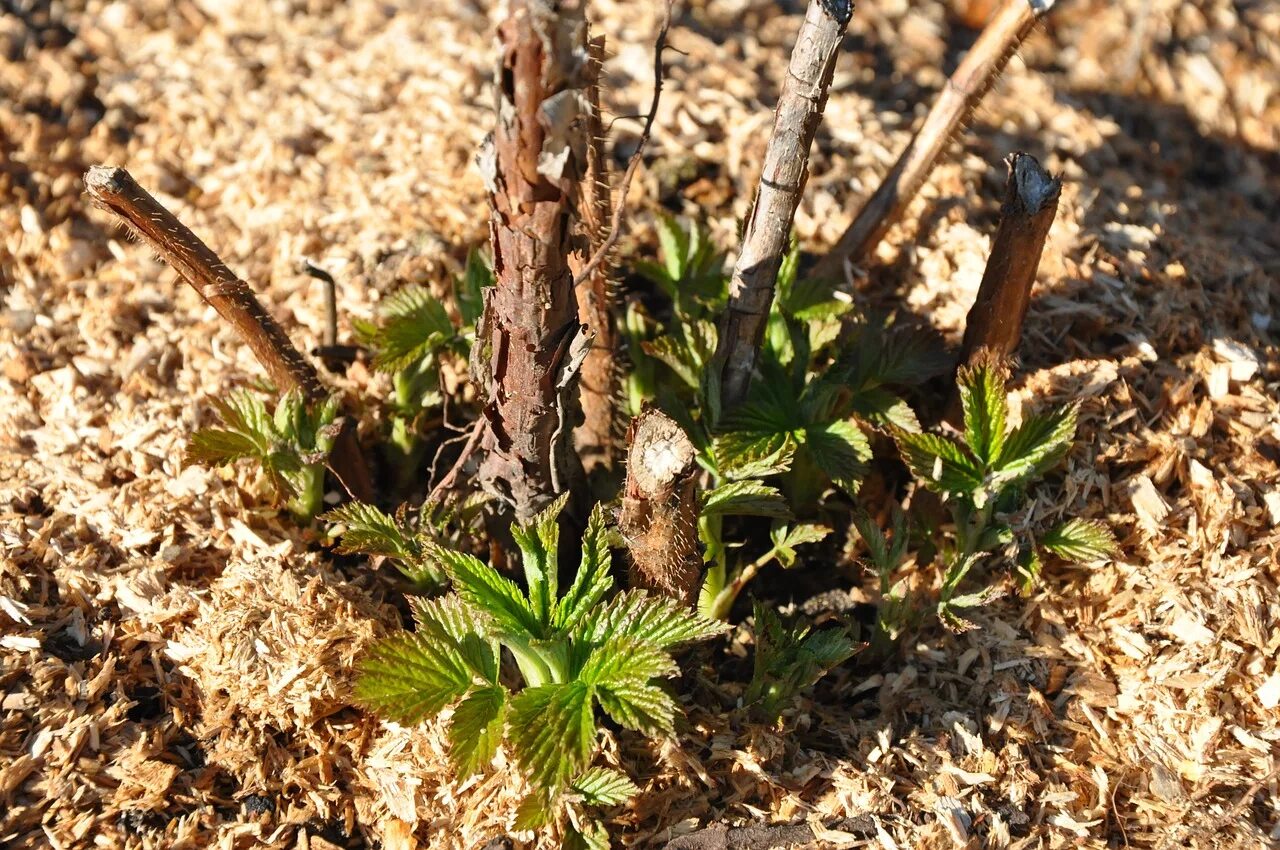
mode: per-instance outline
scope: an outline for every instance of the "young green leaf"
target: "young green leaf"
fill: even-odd
[[[757,705],[763,715],[771,720],[776,719],[801,691],[813,685],[833,668],[844,662],[859,650],[859,646],[840,628],[813,631],[807,627],[786,628],[772,611],[756,600],[754,607],[756,648],[753,674],[744,697],[744,702]]]
[[[611,534],[606,527],[605,512],[603,504],[597,504],[589,516],[582,540],[582,559],[573,583],[556,604],[553,625],[556,629],[565,630],[586,618],[589,612],[598,607],[613,585],[610,569],[611,556],[610,552]]]
[[[961,368],[958,375],[958,383],[962,405],[966,444],[982,464],[989,465],[1000,455],[1005,439],[1007,369],[993,355]]]
[[[455,708],[448,734],[451,760],[461,779],[480,771],[491,763],[504,734],[508,703],[506,688],[496,684],[471,690]]]
[[[1059,462],[1069,450],[1076,431],[1078,408],[1073,404],[1053,410],[1046,414],[1031,414],[1009,434],[994,464],[1002,480],[1008,483],[1022,483],[1041,475]]]
[[[866,463],[872,456],[870,444],[858,425],[846,420],[811,425],[804,429],[805,443],[816,465],[839,486],[851,495],[855,495],[858,485],[866,472]]]
[[[363,554],[409,560],[417,557],[419,553],[410,530],[401,526],[394,518],[372,505],[359,502],[351,502],[327,512],[320,517],[322,521],[341,527],[338,532],[340,541],[334,550],[341,554]]]
[[[831,529],[817,524],[809,523],[790,524],[776,522],[771,529],[770,535],[773,546],[773,555],[783,568],[792,568],[798,559],[796,548],[803,544],[822,541],[831,533]]]
[[[591,687],[580,680],[528,688],[512,697],[510,711],[512,743],[518,760],[531,784],[557,790],[563,789],[572,778],[580,774],[589,761],[595,744],[596,732]]]
[[[615,597],[586,618],[577,632],[582,640],[595,646],[615,637],[626,637],[641,642],[648,642],[662,649],[669,649],[684,644],[707,639],[723,633],[727,627],[726,623],[693,614],[669,597],[654,595],[641,591],[629,591]]]
[[[783,519],[791,519],[791,513],[783,496],[777,489],[758,481],[750,480],[733,481],[707,491],[702,494],[701,516],[720,516],[725,515],[756,516]]]
[[[473,684],[474,676],[463,658],[452,647],[419,635],[404,633],[375,642],[366,652],[355,687],[355,699],[359,704],[395,721],[403,723],[416,723],[433,716],[466,693]]]
[[[571,789],[582,797],[585,804],[596,806],[607,806],[620,805],[634,796],[640,790],[624,773],[604,767],[593,767],[572,782]]]
[[[939,493],[964,495],[971,494],[981,489],[984,483],[983,472],[961,446],[938,435],[923,433],[914,433],[898,430],[893,433],[904,460],[915,477],[926,487]]]
[[[558,596],[558,566],[557,551],[559,543],[558,517],[567,501],[568,495],[567,491],[552,502],[527,523],[512,525],[512,535],[522,554],[522,564],[531,605],[537,619],[544,626],[550,623],[555,602]]]
[[[429,560],[439,565],[449,576],[460,598],[470,607],[492,619],[496,631],[539,636],[543,635],[543,622],[515,583],[498,574],[496,570],[473,556],[447,549],[439,544],[429,543],[424,548],[424,553]]]
[[[1098,560],[1114,556],[1119,549],[1114,536],[1108,527],[1099,521],[1075,518],[1066,521],[1049,532],[1039,540],[1039,545],[1067,561],[1082,562]]]

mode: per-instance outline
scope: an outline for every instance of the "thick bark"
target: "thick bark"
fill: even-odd
[[[950,78],[927,115],[921,127],[876,191],[860,210],[849,227],[826,256],[810,272],[814,277],[833,280],[844,279],[844,262],[861,263],[879,243],[929,176],[941,153],[968,116],[985,95],[1037,21],[1053,7],[1055,0],[1005,0]]]
[[[631,586],[648,589],[673,597],[690,606],[694,603],[699,587],[702,560],[697,533],[698,510],[696,451],[691,441],[677,423],[659,411],[651,409],[643,412],[633,420],[628,433],[627,473],[619,519],[619,525],[632,558],[629,580]]]
[[[586,160],[587,141],[583,126],[584,86],[589,60],[581,7],[551,0],[511,0],[508,13],[497,30],[501,56],[497,73],[497,127],[479,156],[492,203],[490,226],[496,284],[486,291],[485,308],[472,356],[474,377],[487,397],[484,454],[479,470],[480,485],[510,506],[519,521],[526,521],[581,477],[581,466],[572,447],[572,433],[578,418],[578,373],[591,341],[579,323],[574,283],[568,262],[572,248],[571,221]]]
[[[609,172],[599,100],[599,82],[605,42],[603,36],[589,42],[590,59],[586,71],[586,110],[585,123],[587,138],[586,166],[578,208],[582,229],[586,237],[583,249],[573,258],[580,322],[588,327],[595,339],[582,365],[580,388],[583,422],[575,434],[577,449],[587,474],[600,470],[606,478],[616,465],[620,440],[619,399],[620,387],[616,351],[618,341],[614,320],[615,295],[611,281],[612,265],[608,256],[585,275],[580,274],[584,265],[601,247],[610,229],[612,209]]]
[[[960,361],[966,364],[980,349],[987,348],[1003,358],[1012,356],[1017,347],[1047,235],[1056,214],[1062,182],[1050,176],[1033,156],[1017,152],[1006,159],[1009,174],[998,228],[974,305],[968,313]]]
[[[778,105],[754,205],[746,226],[741,249],[732,277],[728,307],[720,328],[720,338],[715,363],[720,372],[722,405],[729,408],[741,402],[747,394],[772,301],[779,267],[788,249],[792,223],[808,173],[809,151],[824,110],[838,51],[852,12],[852,0],[811,0],[798,36]]]
[[[234,328],[256,356],[280,391],[299,389],[310,404],[323,402],[329,395],[314,368],[292,344],[283,329],[262,306],[247,283],[237,278],[211,249],[121,168],[94,166],[84,176],[87,191],[97,206],[116,215]],[[352,496],[361,501],[374,501],[373,485],[356,437],[352,421],[346,420],[328,460],[329,467]]]

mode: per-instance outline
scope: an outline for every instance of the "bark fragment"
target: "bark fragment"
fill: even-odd
[[[1005,0],[950,78],[927,115],[921,127],[876,191],[866,202],[832,249],[812,270],[813,277],[834,280],[843,279],[845,262],[861,263],[880,242],[928,177],[943,150],[968,116],[985,95],[1037,21],[1053,7],[1055,0]]]
[[[488,290],[473,356],[473,373],[486,396],[484,454],[478,473],[481,486],[510,506],[520,522],[528,520],[581,477],[581,466],[570,442],[578,417],[578,373],[591,341],[579,323],[574,281],[567,261],[572,250],[571,221],[587,156],[584,86],[589,63],[585,20],[579,5],[552,0],[511,0],[507,16],[498,27],[497,127],[479,156],[491,204],[490,228],[496,284]]]
[[[853,10],[850,0],[810,0],[793,52],[779,102],[755,201],[745,228],[741,250],[732,275],[728,308],[721,324],[715,364],[720,371],[722,404],[727,408],[742,402],[747,393],[772,302],[779,267],[789,245],[792,223],[808,173],[809,152],[826,103],[838,50]]]
[[[97,206],[117,216],[235,329],[282,392],[299,388],[310,405],[322,402],[329,397],[314,368],[293,345],[284,330],[262,306],[247,283],[237,278],[213,251],[132,178],[124,168],[94,166],[84,176],[86,190]],[[326,464],[352,496],[360,501],[373,502],[374,487],[350,418],[345,421]]]
[[[702,561],[697,532],[698,510],[696,450],[678,423],[659,411],[650,408],[634,419],[628,432],[627,473],[619,519],[619,524],[632,558],[629,585],[669,595],[692,607],[698,592]]]

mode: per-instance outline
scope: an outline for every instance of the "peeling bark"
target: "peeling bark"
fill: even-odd
[[[292,344],[284,330],[264,308],[246,282],[236,277],[216,254],[168,210],[140,186],[124,168],[94,166],[84,175],[85,187],[96,205],[118,217],[234,328],[255,355],[280,391],[300,390],[310,405],[324,402],[330,394],[321,382],[315,369]],[[326,463],[353,498],[372,503],[375,490],[351,421],[346,418]]]
[[[866,202],[832,249],[811,271],[813,277],[832,280],[844,279],[844,262],[861,263],[880,242],[927,179],[943,150],[987,92],[1038,20],[1053,7],[1055,0],[1005,0],[950,78],[927,115],[921,127],[876,191]]]
[[[589,61],[581,6],[553,0],[511,0],[507,16],[498,27],[500,58],[497,74],[497,127],[479,155],[492,206],[490,226],[496,284],[486,291],[485,306],[472,356],[474,377],[487,398],[483,457],[478,474],[481,487],[511,506],[518,521],[526,521],[581,478],[581,466],[572,447],[572,433],[579,417],[578,375],[591,341],[579,322],[574,283],[568,261],[572,248],[571,222],[587,157],[585,82]]]
[[[578,209],[585,240],[583,249],[570,260],[577,279],[576,287],[580,322],[588,327],[595,339],[582,365],[580,388],[583,422],[575,434],[578,453],[588,475],[600,469],[606,478],[616,465],[621,431],[619,416],[620,378],[616,354],[618,341],[614,320],[615,295],[611,280],[613,268],[609,257],[583,275],[579,274],[587,260],[600,249],[610,229],[612,209],[611,187],[599,98],[599,79],[606,41],[602,36],[589,42],[589,61],[585,72],[586,94],[585,124],[587,137],[586,165]]]
[[[729,303],[721,325],[715,364],[720,371],[722,404],[728,408],[740,403],[747,394],[774,293],[779,266],[788,249],[792,223],[808,173],[809,152],[826,103],[838,49],[852,13],[851,0],[811,0],[798,36],[778,105],[754,205],[745,228],[741,250],[731,279]]]
[[[628,432],[627,475],[622,498],[619,525],[631,555],[630,585],[668,595],[692,607],[698,593],[702,561],[697,532],[698,508],[696,451],[692,443],[677,423],[658,410],[648,409],[634,419]]]

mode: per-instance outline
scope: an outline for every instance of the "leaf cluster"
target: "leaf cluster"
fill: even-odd
[[[289,510],[304,521],[309,521],[319,510],[323,502],[323,485],[325,462],[339,430],[336,424],[337,400],[332,397],[318,405],[308,405],[299,390],[293,390],[281,397],[273,411],[269,412],[263,400],[248,391],[234,391],[227,399],[214,399],[213,404],[219,421],[216,427],[201,429],[192,435],[186,455],[188,461],[209,465],[223,465],[247,458],[256,462],[267,476],[278,496],[286,498]]]
[[[502,741],[508,744],[533,790],[518,809],[517,829],[541,827],[564,813],[572,814],[568,828],[574,841],[597,846],[604,831],[580,807],[620,804],[635,792],[635,786],[621,773],[591,764],[597,750],[600,712],[622,727],[652,736],[671,733],[677,709],[674,699],[658,682],[679,672],[671,651],[677,646],[721,634],[725,625],[686,611],[674,600],[631,590],[613,594],[610,549],[615,533],[606,526],[603,508],[593,510],[581,542],[581,562],[571,586],[562,590],[558,580],[559,516],[563,497],[527,524],[513,526],[512,533],[521,554],[524,589],[480,560],[429,541],[421,544],[421,557],[449,579],[453,591],[441,598],[413,600],[417,631],[396,635],[373,645],[362,665],[355,696],[362,705],[398,722],[416,723],[454,705],[448,733],[451,756],[460,774],[469,775],[489,764]],[[513,658],[521,680],[519,688],[502,678],[500,659],[505,650]]]

